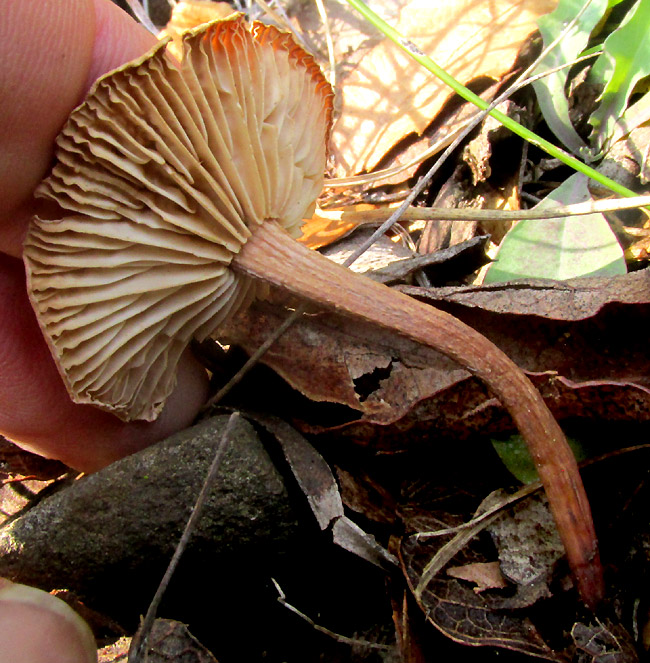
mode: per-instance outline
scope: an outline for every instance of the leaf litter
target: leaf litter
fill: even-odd
[[[333,315],[311,312],[291,327],[262,358],[264,364],[230,395],[234,405],[245,407],[272,393],[265,406],[311,438],[342,479],[343,505],[366,518],[371,532],[400,556],[405,579],[415,594],[427,564],[442,544],[436,540],[419,541],[415,534],[435,521],[463,523],[491,488],[482,484],[491,470],[496,486],[509,484],[506,471],[486,448],[485,436],[511,431],[510,419],[485,389],[446,358],[389,334]],[[649,310],[647,272],[555,282],[535,278],[481,287],[475,283],[480,264],[470,264],[459,274],[443,262],[435,282],[455,285],[430,288],[426,268],[400,275],[403,291],[452,312],[494,340],[529,374],[559,417],[568,422],[603,422],[603,430],[616,431],[616,425],[650,420],[650,394],[644,334]],[[614,619],[584,619],[572,602],[568,577],[557,557],[542,566],[543,584],[528,589],[533,560],[540,562],[554,535],[539,501],[533,498],[501,516],[501,530],[494,525],[458,551],[451,567],[428,583],[419,600],[426,619],[455,642],[508,649],[549,660],[636,660],[633,633],[640,628],[613,608]],[[341,85],[341,109],[335,135],[332,175],[349,176],[380,169],[396,156],[402,165],[433,142],[427,135],[440,113],[449,111],[449,94],[393,46],[382,40],[347,7],[326,2]],[[390,5],[392,23],[464,82],[480,80],[498,84],[508,75],[534,29],[536,20],[556,5],[506,0],[499,3],[460,2],[443,8],[431,3]],[[482,146],[469,144],[454,171],[432,185],[425,194],[443,205],[442,188],[454,206],[465,197],[469,206],[518,210],[524,185],[555,188],[548,174],[525,181],[530,153],[484,127]],[[237,363],[239,348],[250,353],[280,322],[294,303],[273,299],[258,303],[229,327],[226,362]],[[324,34],[310,7],[287,7],[287,14],[319,52],[322,64],[327,60]],[[451,221],[442,241],[430,241],[425,253],[490,230],[481,225]],[[356,223],[341,229],[327,220],[328,235],[317,229],[312,246],[331,244],[345,231],[354,246]],[[398,629],[405,658],[416,635],[408,618]],[[631,588],[612,586],[611,593],[629,607],[635,601],[634,575]],[[391,184],[408,189],[417,164],[395,176]],[[562,618],[553,634],[544,622],[563,601]],[[426,500],[446,486],[451,489],[440,510]],[[419,238],[426,224],[404,223],[404,231]],[[623,490],[624,498],[611,504],[637,505],[632,492]],[[425,484],[414,503],[411,492],[416,477]],[[449,463],[455,463],[456,488],[449,487]],[[318,499],[318,492],[304,485],[308,499]],[[626,559],[627,551],[619,548],[611,559]],[[623,442],[615,437],[608,441],[610,450]],[[483,436],[482,452],[477,452],[476,435]],[[644,555],[634,568],[643,576]],[[497,165],[508,163],[507,178]],[[311,464],[309,453],[296,461]],[[644,478],[634,485],[643,494]],[[325,492],[336,490],[329,478]],[[607,481],[607,468],[598,475]]]

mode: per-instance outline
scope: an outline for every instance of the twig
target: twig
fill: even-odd
[[[455,534],[468,529],[476,532],[485,527],[487,519],[491,523],[491,518],[506,508],[520,501],[542,489],[542,484],[538,480],[524,486],[514,493],[508,496],[497,504],[466,522],[454,527],[430,531],[418,532],[412,536],[416,540],[424,540],[437,537]],[[476,529],[478,525],[482,525],[481,529]]]
[[[316,630],[324,634],[338,642],[354,646],[387,651],[392,649],[391,646],[351,637],[338,634],[316,623],[309,617],[292,605],[287,602],[283,591],[275,579],[271,579],[279,595],[277,599],[279,603],[305,621]]]
[[[420,221],[448,219],[460,221],[501,221],[506,222],[516,220],[548,219],[610,212],[650,206],[650,194],[631,198],[618,198],[586,202],[540,209],[516,210],[502,210],[461,208],[409,207],[400,218],[407,221],[422,220]],[[393,209],[380,209],[357,211],[334,211],[318,210],[318,216],[335,221],[351,223],[375,223],[391,217]]]
[[[138,631],[132,641],[129,652],[128,663],[142,663],[144,659],[144,652],[151,629],[155,620],[157,611],[164,594],[194,529],[200,518],[203,507],[213,486],[223,458],[233,429],[239,419],[239,412],[233,412],[230,417],[219,441],[211,464],[201,489],[169,565],[152,600],[146,615]]]
[[[327,13],[323,0],[316,0],[316,5],[322,22],[324,27],[328,53],[329,66],[330,74],[329,81],[333,88],[336,84],[336,65],[334,53],[334,47],[333,40]]]

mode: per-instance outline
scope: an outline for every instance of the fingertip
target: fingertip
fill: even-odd
[[[49,166],[54,139],[67,115],[80,98],[91,62],[95,28],[95,14],[92,0],[57,0],[45,3],[23,2],[5,3],[0,28],[0,60],[2,64],[0,89],[4,90],[0,109],[0,212],[10,212],[23,202],[43,176]]]
[[[51,166],[55,139],[73,108],[79,104],[96,78],[149,50],[155,42],[155,38],[109,0],[51,0],[47,2],[3,2],[0,24],[0,144],[0,226],[0,251],[16,255],[18,240],[24,231],[27,215],[18,211],[30,205],[34,189],[43,178]]]
[[[61,600],[39,589],[0,579],[0,660],[27,663],[92,663],[97,661],[97,649],[94,637],[87,623],[71,608]]]

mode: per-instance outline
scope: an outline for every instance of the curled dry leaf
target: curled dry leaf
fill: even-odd
[[[170,619],[156,619],[147,644],[146,659],[147,663],[165,663],[171,660],[180,661],[193,661],[197,663],[219,663],[214,656],[189,630],[186,624]]]
[[[487,336],[524,370],[543,394],[557,417],[616,422],[650,420],[650,385],[645,377],[650,370],[645,330],[650,309],[650,271],[644,270],[623,276],[574,279],[563,283],[522,279],[515,284],[437,288],[402,287],[409,293],[448,311]],[[393,452],[438,438],[449,440],[475,434],[488,435],[511,430],[511,422],[492,397],[465,371],[439,353],[369,325],[329,314],[305,316],[277,341],[262,360],[298,392],[323,405],[300,408],[288,397],[282,404],[291,403],[286,413],[303,432],[344,437],[351,442]],[[285,318],[281,299],[275,306],[261,301],[233,319],[225,328],[225,338],[252,353]]]
[[[418,604],[431,624],[454,641],[473,646],[489,646],[512,650],[527,655],[559,662],[563,660],[562,655],[553,651],[534,624],[524,611],[511,610],[508,606],[508,599],[503,597],[498,589],[476,594],[470,583],[442,573],[435,576],[427,585],[418,600]],[[402,541],[400,548],[400,560],[409,585],[413,588],[417,586],[427,563],[443,544],[436,539],[421,543],[413,536]],[[472,543],[457,554],[454,561],[462,566],[484,561],[479,545]]]
[[[507,587],[507,583],[501,572],[498,562],[475,562],[460,566],[450,566],[446,571],[448,576],[473,583],[476,585],[472,590],[478,594],[489,589],[503,589]]]
[[[228,265],[251,234],[251,228],[273,217],[295,236],[322,188],[331,91],[311,57],[275,28],[255,23],[250,32],[240,17],[189,32],[184,39],[185,55],[179,70],[167,56],[164,41],[143,57],[98,80],[84,104],[73,112],[57,141],[57,163],[49,177],[38,187],[37,195],[57,202],[68,213],[61,219],[34,219],[24,248],[31,301],[73,400],[102,407],[125,419],[155,419],[174,385],[177,359],[192,338],[206,339],[227,317],[250,302],[265,287],[245,275],[234,273]]]

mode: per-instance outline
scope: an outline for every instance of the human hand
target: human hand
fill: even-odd
[[[45,343],[27,297],[21,254],[23,237],[35,209],[33,191],[51,166],[55,138],[72,109],[81,102],[96,77],[148,51],[156,40],[108,0],[52,0],[47,3],[25,0],[5,5],[0,32],[0,434],[23,447],[85,471],[93,471],[191,424],[205,398],[207,389],[206,373],[188,353],[180,364],[176,389],[156,423],[125,423],[90,406],[72,404]]]

